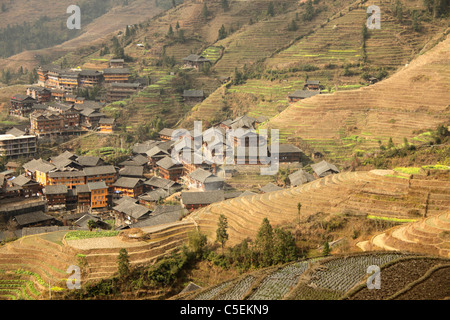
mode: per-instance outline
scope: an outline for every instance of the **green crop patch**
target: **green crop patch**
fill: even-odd
[[[65,239],[68,240],[77,240],[94,238],[109,237],[113,237],[118,235],[120,231],[71,231],[66,234]]]

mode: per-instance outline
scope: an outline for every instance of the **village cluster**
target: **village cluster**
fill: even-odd
[[[259,165],[261,174],[269,167],[268,174],[276,174],[280,164],[290,164],[300,169],[289,176],[290,185],[297,186],[328,174],[340,172],[337,167],[324,161],[312,165],[313,175],[302,169],[304,156],[302,150],[291,144],[280,144],[272,139],[270,145],[264,130],[256,131],[261,123],[268,119],[262,116],[255,118],[245,115],[215,124],[205,130],[196,124],[194,130],[164,128],[159,133],[159,140],[151,140],[136,144],[129,159],[114,167],[99,157],[74,154],[68,151],[48,159],[36,159],[38,140],[43,137],[80,135],[89,131],[111,133],[114,129],[114,121],[102,113],[102,107],[107,103],[124,99],[146,85],[142,78],[130,83],[130,71],[124,65],[124,59],[114,59],[109,61],[109,67],[101,72],[93,70],[65,70],[53,67],[38,67],[38,85],[29,87],[26,95],[16,95],[11,98],[9,115],[30,119],[30,126],[23,131],[17,128],[12,128],[0,137],[0,154],[8,159],[7,171],[0,173],[0,212],[17,237],[25,232],[42,232],[42,228],[88,228],[88,221],[93,220],[100,227],[110,228],[104,221],[114,221],[113,227],[118,229],[158,225],[179,220],[191,211],[223,200],[253,193],[249,190],[237,190],[227,185],[226,181],[242,168]],[[294,102],[321,93],[320,81],[306,81],[304,88],[289,95],[288,102]],[[79,89],[99,87],[106,89],[107,96],[100,94],[95,102],[76,95]],[[201,56],[192,54],[184,59],[184,67],[201,70],[209,60]],[[202,90],[185,90],[183,96],[185,103],[200,102],[205,98]],[[277,184],[270,183],[261,187],[259,192],[268,192],[282,189]],[[16,162],[18,158],[33,159],[21,165]],[[0,238],[5,238],[8,234],[0,234]]]
[[[240,167],[250,166],[250,162],[257,161],[256,165],[262,166],[261,160],[249,158],[249,136],[234,137],[234,147],[245,150],[239,165],[221,165],[207,160],[195,161],[194,135],[193,131],[186,131],[186,135],[173,139],[175,129],[164,128],[159,134],[161,139],[146,141],[133,146],[133,156],[116,166],[108,165],[98,156],[80,156],[67,151],[49,159],[34,159],[22,165],[23,174],[15,176],[19,165],[11,160],[7,165],[8,170],[1,173],[0,212],[4,217],[8,217],[18,229],[40,226],[58,225],[74,226],[80,228],[87,228],[87,221],[94,220],[101,226],[103,221],[113,218],[115,228],[119,229],[157,225],[177,221],[191,211],[215,202],[253,193],[247,190],[243,192],[227,188],[226,180]],[[334,165],[322,161],[312,166],[315,174],[311,174],[301,169],[289,176],[292,185],[300,185],[328,174],[340,172]],[[259,123],[257,119],[244,115],[233,120],[229,119],[215,126],[216,132],[225,132],[231,129],[250,129],[242,131],[257,135],[253,130]],[[278,159],[280,163],[298,164],[301,168],[302,151],[296,146],[289,144],[279,144]],[[260,192],[268,192],[282,189],[278,186],[270,183],[261,187]],[[180,151],[179,161],[174,161],[171,152],[175,149]],[[14,128],[7,135],[21,135],[20,130]],[[60,220],[50,213],[64,214]],[[208,147],[208,141],[203,141],[204,147]],[[234,153],[235,158],[243,153]],[[267,151],[270,155],[270,146]]]

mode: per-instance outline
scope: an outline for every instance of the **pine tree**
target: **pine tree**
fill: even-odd
[[[205,1],[202,9],[202,16],[205,18],[203,19],[207,19],[209,15],[209,13],[206,2]]]
[[[127,251],[125,248],[121,248],[123,249],[120,249],[118,259],[117,257],[118,267],[118,271],[119,277],[125,277],[129,274],[130,270],[130,265],[129,256]]]
[[[229,237],[228,232],[227,234],[228,225],[227,218],[222,214],[219,216],[218,227],[216,231],[216,241],[220,243],[222,248],[222,252],[223,254],[224,246]]]
[[[274,5],[272,1],[270,2],[269,2],[267,11],[267,15],[272,16],[276,15],[275,14],[274,9]]]
[[[328,256],[330,254],[331,250],[330,246],[329,245],[328,241],[326,242],[325,242],[322,252],[322,253],[324,256]]]
[[[226,30],[224,25],[223,24],[219,30],[218,35],[218,40],[220,40],[226,38],[227,34]]]
[[[171,37],[174,35],[174,32],[171,24],[169,27],[168,34],[168,36]]]
[[[301,214],[301,208],[302,206],[300,202],[297,204],[298,216],[299,222],[300,224]]]
[[[390,137],[388,143],[387,148],[389,149],[394,148],[394,144],[392,138],[393,137]]]
[[[257,235],[256,240],[256,245],[258,249],[260,257],[260,263],[263,267],[272,265],[273,261],[274,245],[274,238],[273,229],[268,219],[264,218]]]
[[[175,27],[177,31],[180,27],[179,23],[177,20],[176,27]]]
[[[292,261],[296,259],[298,255],[298,250],[295,243],[295,239],[291,232],[278,228],[274,229],[274,252],[273,263],[277,264],[278,263],[286,263]]]

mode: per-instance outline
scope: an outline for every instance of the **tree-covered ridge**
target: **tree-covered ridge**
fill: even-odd
[[[46,48],[63,43],[78,36],[83,32],[83,28],[80,30],[75,29],[71,30],[67,28],[66,22],[70,15],[63,11],[60,17],[56,18],[51,18],[43,16],[33,23],[27,22],[19,23],[15,25],[9,25],[5,28],[0,30],[0,57],[6,58],[27,50],[36,50]],[[75,4],[80,7],[81,15],[81,26],[88,24],[97,18],[105,14],[115,6],[128,5],[132,0],[84,0]]]

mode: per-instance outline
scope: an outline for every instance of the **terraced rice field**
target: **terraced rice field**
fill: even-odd
[[[281,225],[298,220],[297,204],[302,203],[302,214],[305,218],[318,212],[329,214],[337,214],[345,212],[351,212],[389,218],[413,218],[407,213],[413,209],[418,210],[419,214],[423,214],[427,209],[427,215],[435,216],[450,210],[450,185],[448,180],[428,180],[424,177],[417,176],[410,180],[392,177],[393,171],[387,170],[375,170],[368,172],[345,172],[319,179],[301,186],[263,194],[259,194],[231,199],[202,208],[192,213],[191,217],[197,222],[201,231],[213,238],[217,227],[218,215],[223,214],[227,217],[229,225],[230,243],[236,244],[248,237],[255,237],[261,222],[266,216],[273,225]]]
[[[288,47],[297,38],[305,35],[313,29],[319,27],[320,24],[326,21],[328,13],[322,12],[314,19],[310,22],[298,21],[298,30],[294,31],[288,31],[287,28],[290,21],[296,18],[296,12],[301,16],[304,12],[304,7],[299,7],[297,10],[276,16],[270,19],[262,19],[257,23],[243,27],[242,29],[223,40],[218,41],[217,44],[222,46],[226,49],[221,60],[215,65],[214,69],[220,74],[226,76],[231,75],[236,67],[241,67],[245,64],[250,64],[262,59],[269,57],[281,48]],[[353,1],[327,1],[327,5],[329,12],[343,8]]]
[[[393,250],[400,250],[418,252],[432,254],[450,258],[450,213],[448,212],[426,218],[416,222],[412,222],[389,230],[373,237],[368,243],[363,243],[361,247],[370,250],[376,249]]]
[[[447,57],[450,51],[450,39],[447,38],[430,51],[414,60],[411,64],[389,78],[374,85],[356,90],[340,91],[330,95],[321,94],[292,104],[277,116],[273,118],[262,127],[278,128],[282,134],[292,139],[299,138],[306,142],[316,150],[323,152],[330,158],[340,163],[347,161],[357,152],[361,150],[365,152],[379,149],[378,140],[386,145],[391,136],[396,144],[403,144],[403,138],[411,139],[416,137],[415,131],[435,128],[449,117],[448,106],[450,87],[450,78],[448,68]],[[357,139],[346,139],[350,137],[357,137]],[[409,94],[414,91],[414,95]]]
[[[121,248],[126,248],[129,254],[131,265],[148,264],[161,256],[178,249],[181,244],[185,243],[188,233],[194,229],[194,224],[190,222],[183,222],[172,225],[166,225],[155,227],[150,227],[141,229],[148,235],[149,240],[143,241],[131,240],[125,241],[120,236],[84,238],[77,240],[65,240],[66,231],[25,237],[0,247],[0,299],[48,299],[48,292],[49,282],[53,291],[67,290],[66,282],[69,275],[66,271],[70,265],[79,265],[82,271],[81,286],[89,282],[112,276],[117,272],[117,257]]]

